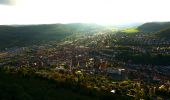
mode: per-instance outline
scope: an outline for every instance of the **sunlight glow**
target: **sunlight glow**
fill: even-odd
[[[132,22],[136,22],[157,21],[170,21],[170,14],[168,10],[170,9],[169,2],[168,0],[16,0],[16,4],[12,6],[8,5],[0,5],[0,24],[32,24],[53,23],[78,23],[76,22],[85,23],[90,23],[109,24],[119,24]]]

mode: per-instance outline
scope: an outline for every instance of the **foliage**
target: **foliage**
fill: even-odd
[[[84,100],[88,99],[89,100],[98,100],[98,99],[102,100],[106,99],[108,100],[117,99],[115,100],[122,99],[128,99],[129,97],[125,95],[121,94],[121,96],[119,95],[110,93],[110,91],[102,90],[103,91],[95,90],[97,89],[92,87],[87,89],[86,85],[90,85],[93,84],[92,86],[95,84],[90,81],[96,81],[96,77],[87,77],[79,76],[75,77],[74,75],[70,75],[62,74],[58,72],[50,72],[43,70],[39,70],[37,69],[24,67],[20,68],[6,67],[4,67],[0,69],[0,99],[11,100],[24,100],[22,99],[29,100],[53,100],[57,99],[66,100],[74,100],[79,99]]]

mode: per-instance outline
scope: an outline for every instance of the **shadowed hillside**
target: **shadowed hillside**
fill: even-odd
[[[169,39],[170,39],[170,27],[165,29],[164,29],[158,32],[158,36],[162,38]]]
[[[81,32],[88,31],[94,29],[98,29],[102,27],[94,24],[83,24],[77,23],[75,24],[59,24],[41,25],[31,25],[21,26],[23,25],[15,26],[0,26],[0,49],[1,49],[18,46],[25,46],[29,45],[45,43],[49,41],[57,40],[61,40],[70,35],[77,32]]]
[[[168,27],[170,27],[170,22],[150,22],[146,23],[138,27],[139,30],[145,32],[154,32],[159,31]]]

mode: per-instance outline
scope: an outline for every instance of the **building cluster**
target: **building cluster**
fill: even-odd
[[[135,35],[130,36],[123,34],[116,35],[106,34],[97,34],[99,35],[88,36],[87,34],[86,38],[79,38],[79,40],[69,41],[65,41],[61,43],[54,44],[46,44],[38,46],[34,45],[34,46],[10,49],[0,52],[0,66],[28,67],[47,67],[55,70],[59,70],[68,71],[69,73],[80,72],[87,74],[99,74],[106,75],[115,79],[122,80],[130,79],[137,80],[143,80],[146,82],[155,82],[161,84],[166,83],[169,79],[170,66],[157,65],[135,64],[131,63],[131,58],[126,62],[116,59],[116,56],[125,52],[127,53],[131,53],[135,55],[142,54],[146,54],[148,53],[157,55],[158,54],[166,54],[166,55],[170,54],[170,49],[169,47],[170,41],[162,39],[162,40],[153,37],[149,37],[149,36],[145,34]]]

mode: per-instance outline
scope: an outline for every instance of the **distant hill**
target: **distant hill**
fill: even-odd
[[[170,22],[147,22],[149,23],[145,23],[138,27],[139,32],[140,31],[147,32],[155,32],[159,31],[163,29],[167,29],[166,28],[170,27]]]
[[[73,24],[53,24],[35,25],[17,25],[9,26],[1,25],[0,28],[0,49],[9,48],[17,46],[25,46],[34,44],[38,44],[45,43],[49,41],[56,40],[61,40],[72,34],[76,32],[81,32],[98,29],[102,29],[100,28],[103,27],[95,24],[86,24],[77,23]]]

